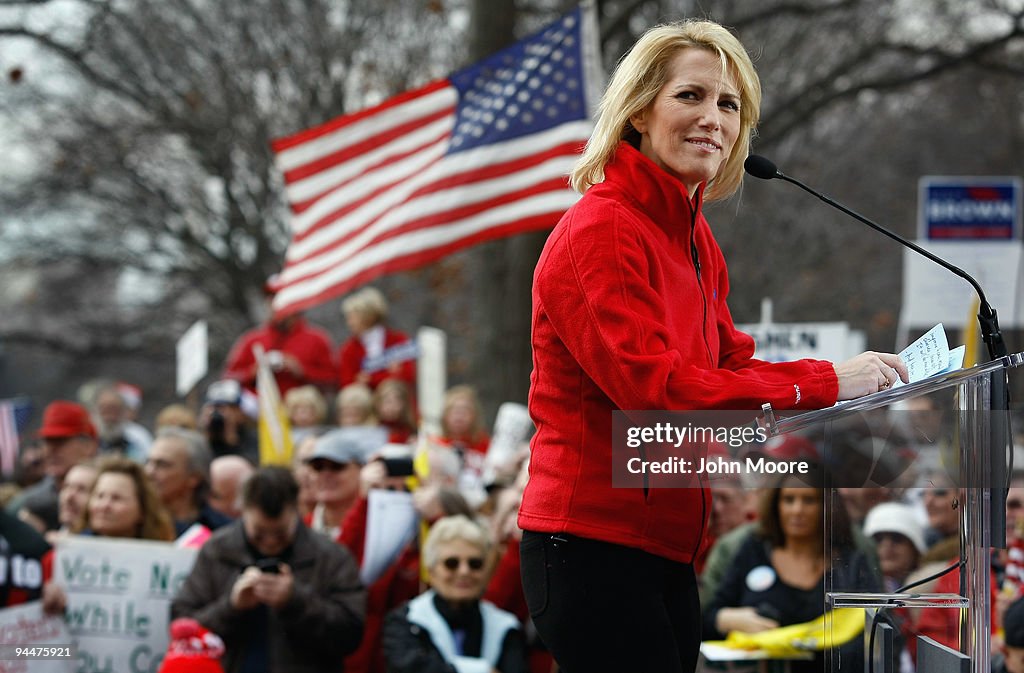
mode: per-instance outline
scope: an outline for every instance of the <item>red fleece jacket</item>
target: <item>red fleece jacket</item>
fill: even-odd
[[[268,352],[276,350],[294,356],[300,363],[303,369],[303,377],[298,377],[286,370],[275,372],[275,378],[282,396],[293,388],[309,384],[325,387],[333,384],[337,370],[332,355],[331,339],[325,331],[308,323],[303,317],[298,317],[284,330],[269,323],[248,331],[241,336],[232,347],[226,362],[224,376],[235,379],[254,392],[256,383],[256,360],[251,348],[258,343]]]
[[[831,362],[807,360],[775,364],[753,359],[754,340],[735,329],[726,302],[729,286],[725,260],[700,209],[700,190],[692,203],[683,186],[625,142],[605,169],[605,181],[592,187],[563,217],[548,239],[534,274],[532,340],[534,362],[529,407],[537,428],[532,444],[530,475],[519,517],[520,528],[540,532],[563,532],[637,548],[680,562],[691,562],[701,546],[710,504],[710,492],[701,488],[650,489],[612,487],[612,411],[617,410],[755,410],[768,401],[777,409],[813,409],[835,403],[839,385]]]

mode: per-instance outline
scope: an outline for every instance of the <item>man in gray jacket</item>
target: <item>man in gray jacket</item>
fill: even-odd
[[[365,595],[355,560],[345,548],[305,527],[298,516],[297,501],[298,486],[288,469],[267,466],[256,471],[243,485],[241,519],[217,531],[202,547],[192,571],[171,605],[172,617],[192,617],[225,640],[226,651],[223,664],[227,673],[248,673],[254,671],[274,671],[278,673],[337,673],[343,670],[343,658],[360,644],[365,614]]]

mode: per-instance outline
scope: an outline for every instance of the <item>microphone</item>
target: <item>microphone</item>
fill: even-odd
[[[781,179],[797,186],[835,208],[929,259],[969,282],[979,295],[979,320],[982,337],[986,344],[991,361],[1007,356],[1008,351],[999,328],[997,314],[988,302],[980,285],[970,274],[912,242],[835,201],[801,182],[782,173],[772,161],[762,156],[749,155],[743,164],[747,173],[761,179]],[[992,422],[990,429],[990,445],[993,449],[991,467],[989,474],[993,490],[989,521],[992,547],[1006,548],[1005,505],[1008,493],[1009,479],[1013,464],[1013,453],[1008,440],[1012,435],[1009,416],[1008,374],[1004,371],[1001,376],[997,371],[990,374],[990,408],[1005,415],[1004,423]]]
[[[758,178],[768,180],[777,178],[794,184],[822,201],[929,259],[970,283],[979,296],[979,312],[978,316],[983,340],[986,344],[990,359],[994,360],[1009,354],[999,327],[997,313],[988,302],[980,285],[970,274],[925,249],[811,188],[797,179],[790,177],[779,171],[774,162],[762,156],[750,154],[745,161],[744,168],[747,173]]]

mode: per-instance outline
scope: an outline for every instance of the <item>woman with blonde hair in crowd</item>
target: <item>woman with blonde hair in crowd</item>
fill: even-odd
[[[98,462],[96,475],[84,510],[76,529],[83,534],[98,536],[170,541],[174,539],[174,528],[170,515],[161,503],[142,466],[122,457],[112,456]]]
[[[308,428],[324,424],[327,416],[327,405],[323,395],[316,387],[307,385],[291,389],[285,396],[284,402],[292,428]]]
[[[351,334],[350,338],[343,343],[340,349],[340,365],[338,387],[343,388],[352,383],[364,383],[374,390],[384,379],[397,378],[415,387],[416,376],[415,359],[393,362],[380,369],[370,371],[364,370],[364,363],[367,358],[379,357],[390,348],[410,342],[407,335],[386,325],[388,305],[382,293],[375,288],[367,286],[349,296],[341,303],[341,310]]]
[[[440,443],[464,451],[472,451],[482,455],[486,453],[490,442],[490,438],[485,428],[482,409],[476,390],[473,386],[464,384],[449,388],[444,397],[442,409]]]
[[[154,430],[157,431],[164,427],[178,427],[183,429],[194,430],[198,430],[198,418],[195,412],[185,405],[176,403],[165,406],[157,415],[154,424]]]
[[[490,442],[490,438],[484,427],[482,409],[476,391],[472,386],[463,384],[450,387],[443,398],[441,422],[441,436],[432,439],[432,443],[440,449],[452,451],[459,461],[458,488],[473,505],[479,506],[487,499],[485,480],[485,458]]]
[[[143,467],[130,459],[120,456],[110,456],[99,460],[96,464],[96,475],[80,518],[72,532],[98,537],[164,541],[172,541],[174,537],[174,526],[170,515],[163,506],[145,474]],[[60,586],[51,582],[44,586],[44,609],[51,614],[63,612],[66,602],[66,595]]]
[[[486,587],[487,561],[492,542],[485,528],[467,517],[460,515],[442,518],[432,526],[423,548],[423,562],[428,571],[431,589],[390,613],[385,620],[383,636],[383,651],[390,673],[424,673],[428,671],[485,671],[501,673],[524,673],[528,670],[524,636],[518,618],[481,599]]]
[[[322,393],[315,386],[308,385],[290,389],[284,397],[284,403],[291,427],[293,444],[297,444],[306,436],[314,432],[316,428],[323,426],[327,417],[327,403]]]
[[[374,390],[373,403],[374,414],[379,424],[388,431],[388,443],[407,443],[416,433],[417,429],[416,414],[411,390],[406,382],[396,379],[386,379]]]
[[[374,415],[373,400],[373,391],[364,383],[353,383],[346,386],[339,391],[336,401],[336,411],[337,425],[344,427],[367,425],[376,425],[377,421]]]

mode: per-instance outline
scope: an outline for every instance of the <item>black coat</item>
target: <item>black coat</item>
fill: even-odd
[[[287,605],[279,610],[268,610],[267,624],[269,663],[267,669],[279,673],[336,673],[343,670],[343,658],[357,648],[361,640],[366,607],[366,592],[359,579],[359,569],[352,555],[343,547],[299,523],[288,562],[295,579],[293,594]],[[242,612],[230,606],[230,594],[237,577],[256,560],[245,540],[242,521],[238,520],[218,530],[201,548],[193,569],[172,603],[172,618],[185,616],[194,618],[224,640],[226,649],[223,665],[227,673],[239,671],[254,633],[251,622],[254,611]]]
[[[407,617],[408,607],[408,602],[386,615],[383,628],[382,645],[388,673],[455,673],[457,669],[445,659],[434,644],[428,631],[417,624],[410,622]],[[502,644],[502,650],[496,668],[501,673],[529,673],[525,639],[520,628],[508,631]],[[482,623],[478,607],[471,619],[462,618],[468,630],[466,656],[479,656]],[[450,626],[452,618],[452,613],[443,599],[435,595],[435,606]]]

